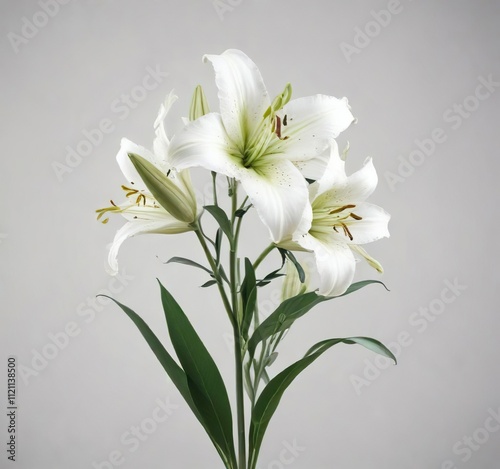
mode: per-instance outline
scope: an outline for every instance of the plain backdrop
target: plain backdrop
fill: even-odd
[[[213,110],[218,106],[212,68],[201,60],[204,53],[218,54],[229,48],[243,49],[257,64],[273,97],[290,81],[296,97],[320,93],[348,98],[358,122],[338,139],[342,147],[349,140],[348,173],[358,169],[368,155],[373,157],[380,183],[371,201],[391,212],[390,237],[366,247],[386,268],[382,277],[360,263],[356,279],[382,279],[391,291],[373,285],[353,295],[320,305],[289,332],[271,374],[300,357],[312,344],[325,338],[364,335],[380,339],[398,354],[399,366],[390,366],[363,348],[343,345],[330,350],[291,385],[273,419],[263,447],[260,468],[347,469],[494,469],[500,462],[500,411],[498,277],[499,114],[500,92],[499,31],[500,5],[499,1],[297,0],[89,0],[51,1],[3,0],[0,5],[1,111],[0,216],[1,302],[0,442],[7,441],[6,357],[18,357],[17,462],[8,462],[5,447],[0,452],[0,466],[28,469],[144,468],[153,469],[221,468],[216,452],[134,326],[116,306],[94,298],[99,292],[109,293],[141,314],[170,350],[155,277],[161,278],[185,309],[219,365],[231,392],[233,371],[229,326],[214,289],[199,288],[207,279],[202,271],[163,263],[174,255],[204,259],[193,235],[136,237],[126,243],[119,256],[121,275],[114,281],[105,271],[106,249],[123,220],[116,216],[105,226],[95,221],[95,210],[123,197],[120,186],[124,181],[115,160],[122,136],[151,148],[155,115],[166,94],[173,88],[180,98],[167,122],[171,134],[180,128],[180,117],[187,115],[193,87],[203,84]],[[241,254],[255,256],[267,243],[267,235],[254,213],[245,222]],[[264,312],[273,310],[280,287],[278,282],[262,291],[260,302]],[[277,265],[279,256],[271,255],[260,270],[265,274]],[[202,170],[192,176],[203,192],[207,178]]]

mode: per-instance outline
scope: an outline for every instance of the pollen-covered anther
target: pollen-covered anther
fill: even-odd
[[[140,193],[137,198],[136,200],[136,204],[139,205],[140,205],[141,201],[142,200],[144,207],[146,204],[146,196],[144,194]]]
[[[347,226],[343,223],[341,223],[341,225],[344,231],[344,234],[346,237],[347,235],[352,242],[353,238],[353,237]]]
[[[351,212],[350,215],[353,219],[358,220],[362,220],[362,217]]]
[[[346,205],[336,209],[330,211],[329,213],[330,215],[334,214],[339,213],[347,209],[354,208],[357,206],[355,205],[349,204],[351,205]]]
[[[97,220],[99,220],[104,224],[108,223],[109,219],[109,217],[106,218],[101,220],[102,217],[106,214],[112,212],[121,212],[122,210],[121,208],[116,205],[113,201],[114,200],[110,200],[111,206],[112,207],[107,207],[100,209],[95,210],[98,215],[97,216]]]

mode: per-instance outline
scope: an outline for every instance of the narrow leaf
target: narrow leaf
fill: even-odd
[[[206,288],[211,286],[217,283],[217,281],[215,280],[210,280],[206,282],[202,285],[201,284],[201,288]]]
[[[351,284],[349,288],[341,295],[337,297],[327,297],[318,295],[313,292],[301,294],[286,300],[282,303],[277,308],[254,332],[248,343],[248,350],[252,358],[259,343],[277,333],[289,328],[298,319],[310,311],[313,307],[322,302],[327,301],[347,295],[356,291],[368,285],[377,283],[382,285],[387,289],[382,282],[374,280],[366,280]]]
[[[220,227],[224,233],[232,244],[232,237],[233,239],[231,228],[231,224],[225,212],[220,207],[213,205],[208,205],[203,208],[208,211],[214,218],[218,223]]]
[[[292,252],[287,250],[281,250],[284,251],[284,255],[293,263],[298,273],[300,282],[303,283],[305,282],[305,273],[302,267]],[[283,256],[283,251],[282,254]]]
[[[365,280],[363,281],[356,282],[352,284],[348,287],[348,288],[343,294],[338,296],[339,297],[345,296],[358,290],[365,287],[366,286],[372,284],[381,284],[388,292],[389,290],[383,282],[376,280]]]
[[[245,258],[245,276],[241,286],[241,294],[242,298],[243,314],[241,328],[241,332],[245,340],[248,336],[248,332],[254,312],[257,299],[257,291],[255,271],[251,262],[248,258]]]
[[[223,380],[215,363],[185,314],[173,297],[160,283],[162,301],[170,337],[179,360],[186,374],[189,388],[192,398],[205,423],[207,430],[212,438],[224,454],[227,460],[236,467],[236,461],[233,438],[232,416],[231,409],[226,389]]]
[[[330,299],[330,298],[318,295],[314,292],[308,292],[288,299],[281,303],[277,308],[254,332],[248,343],[248,350],[251,358],[253,357],[257,346],[261,341],[265,340],[275,334],[287,329],[292,325],[294,321],[310,311],[313,307],[322,302]]]
[[[148,344],[160,363],[191,409],[198,419],[203,424],[201,417],[192,399],[189,389],[186,376],[184,372],[167,351],[153,332],[140,316],[131,309],[112,298],[105,295],[99,295],[110,299],[118,305],[134,323]]]
[[[339,343],[352,344],[358,344],[392,359],[395,360],[394,355],[382,344],[374,339],[363,337],[351,337],[325,340],[312,347],[306,356],[289,366],[270,381],[264,389],[258,399],[253,410],[251,419],[249,436],[250,450],[249,469],[255,469],[255,467],[265,432],[272,417],[276,410],[285,391],[298,375],[326,351],[333,346]]]
[[[167,263],[178,263],[198,268],[203,270],[213,276],[213,272],[211,270],[204,266],[189,259],[181,257],[173,257],[166,262]]]

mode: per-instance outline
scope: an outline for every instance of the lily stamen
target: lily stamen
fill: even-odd
[[[353,237],[347,226],[343,223],[341,223],[341,225],[344,231],[344,235],[348,236],[351,241],[353,240]]]
[[[329,212],[330,215],[333,214],[339,213],[345,210],[345,209],[354,208],[357,206],[352,204],[350,205],[346,205],[339,208],[333,210]]]

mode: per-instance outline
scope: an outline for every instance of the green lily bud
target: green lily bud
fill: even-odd
[[[192,121],[210,112],[207,100],[201,85],[198,85],[194,91],[190,108],[189,116],[189,120]]]
[[[196,205],[194,200],[154,165],[140,156],[136,154],[129,153],[128,155],[144,183],[158,203],[168,212],[178,220],[189,224],[195,221],[196,217]]]

